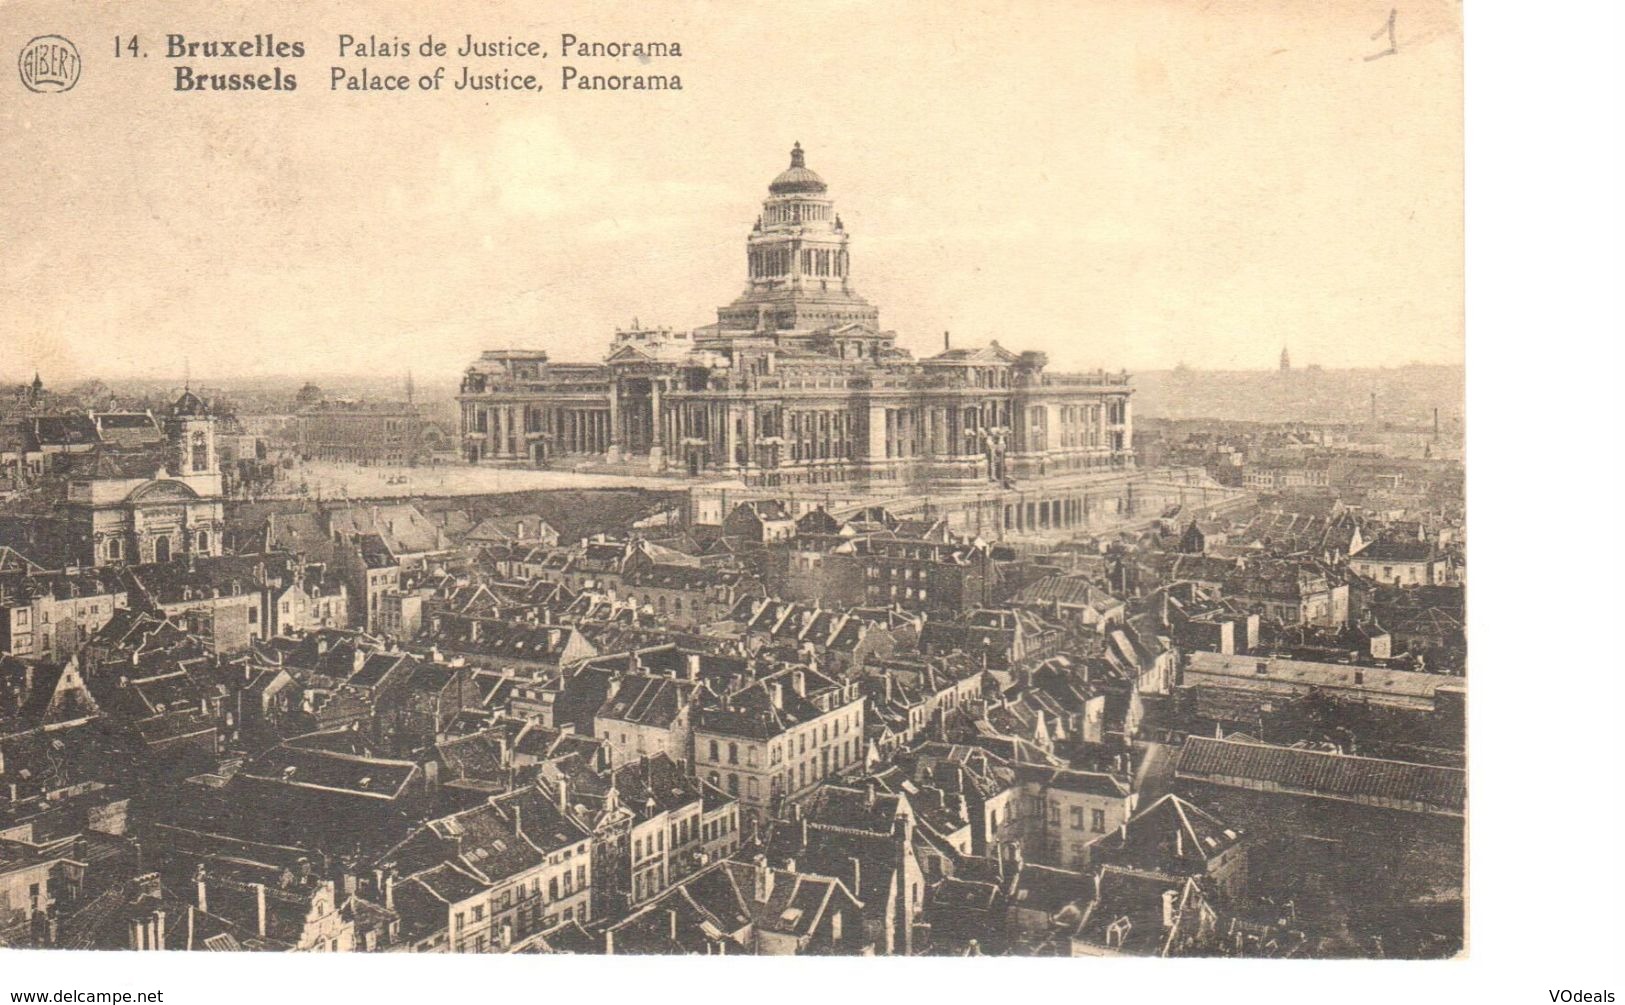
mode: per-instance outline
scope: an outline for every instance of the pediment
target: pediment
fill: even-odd
[[[192,501],[201,498],[194,490],[184,483],[168,479],[150,481],[132,491],[127,498],[130,502],[152,503]]]

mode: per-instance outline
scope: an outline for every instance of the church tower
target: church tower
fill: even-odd
[[[719,327],[725,331],[809,332],[856,324],[878,330],[878,310],[852,290],[849,237],[823,179],[806,165],[805,153],[797,142],[790,152],[790,165],[769,184],[769,193],[746,245],[747,288],[740,298],[718,312]]]
[[[188,387],[172,406],[167,426],[172,452],[171,474],[182,479],[220,474],[215,441],[215,421],[204,401]]]

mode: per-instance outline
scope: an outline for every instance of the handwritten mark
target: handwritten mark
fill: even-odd
[[[1363,60],[1369,62],[1383,57],[1397,54],[1397,44],[1395,34],[1395,28],[1397,16],[1397,9],[1391,9],[1384,27],[1380,29],[1370,37],[1372,41],[1378,41],[1386,34],[1390,46],[1384,51],[1365,56]]]

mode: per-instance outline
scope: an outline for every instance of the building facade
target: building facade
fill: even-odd
[[[324,401],[301,408],[295,420],[298,453],[304,459],[390,466],[409,466],[427,461],[428,448],[425,442],[423,420],[415,404],[407,402]]]
[[[74,539],[80,543],[79,564],[90,566],[132,563],[162,563],[185,557],[208,557],[223,554],[224,510],[221,472],[215,445],[215,421],[205,403],[188,389],[170,408],[154,444],[140,444],[141,449],[120,453],[105,445],[96,466],[69,483],[65,509]],[[97,421],[106,436],[105,415]]]
[[[1131,392],[1127,374],[1051,374],[1043,352],[1011,352],[995,342],[982,348],[950,348],[923,360],[898,347],[896,333],[880,329],[878,309],[853,289],[849,234],[821,179],[796,145],[789,168],[776,177],[746,243],[747,285],[739,298],[719,309],[716,323],[689,332],[636,326],[617,332],[603,364],[553,363],[544,351],[508,349],[485,352],[465,373],[459,398],[464,455],[477,463],[542,466],[563,455],[592,455],[695,475],[725,473],[759,486],[840,483],[982,483],[1133,464]]]

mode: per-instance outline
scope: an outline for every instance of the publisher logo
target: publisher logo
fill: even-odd
[[[71,90],[80,79],[81,61],[77,48],[69,39],[58,35],[43,35],[30,40],[21,50],[18,61],[19,75],[22,82],[29,90],[39,93],[52,93]]]

